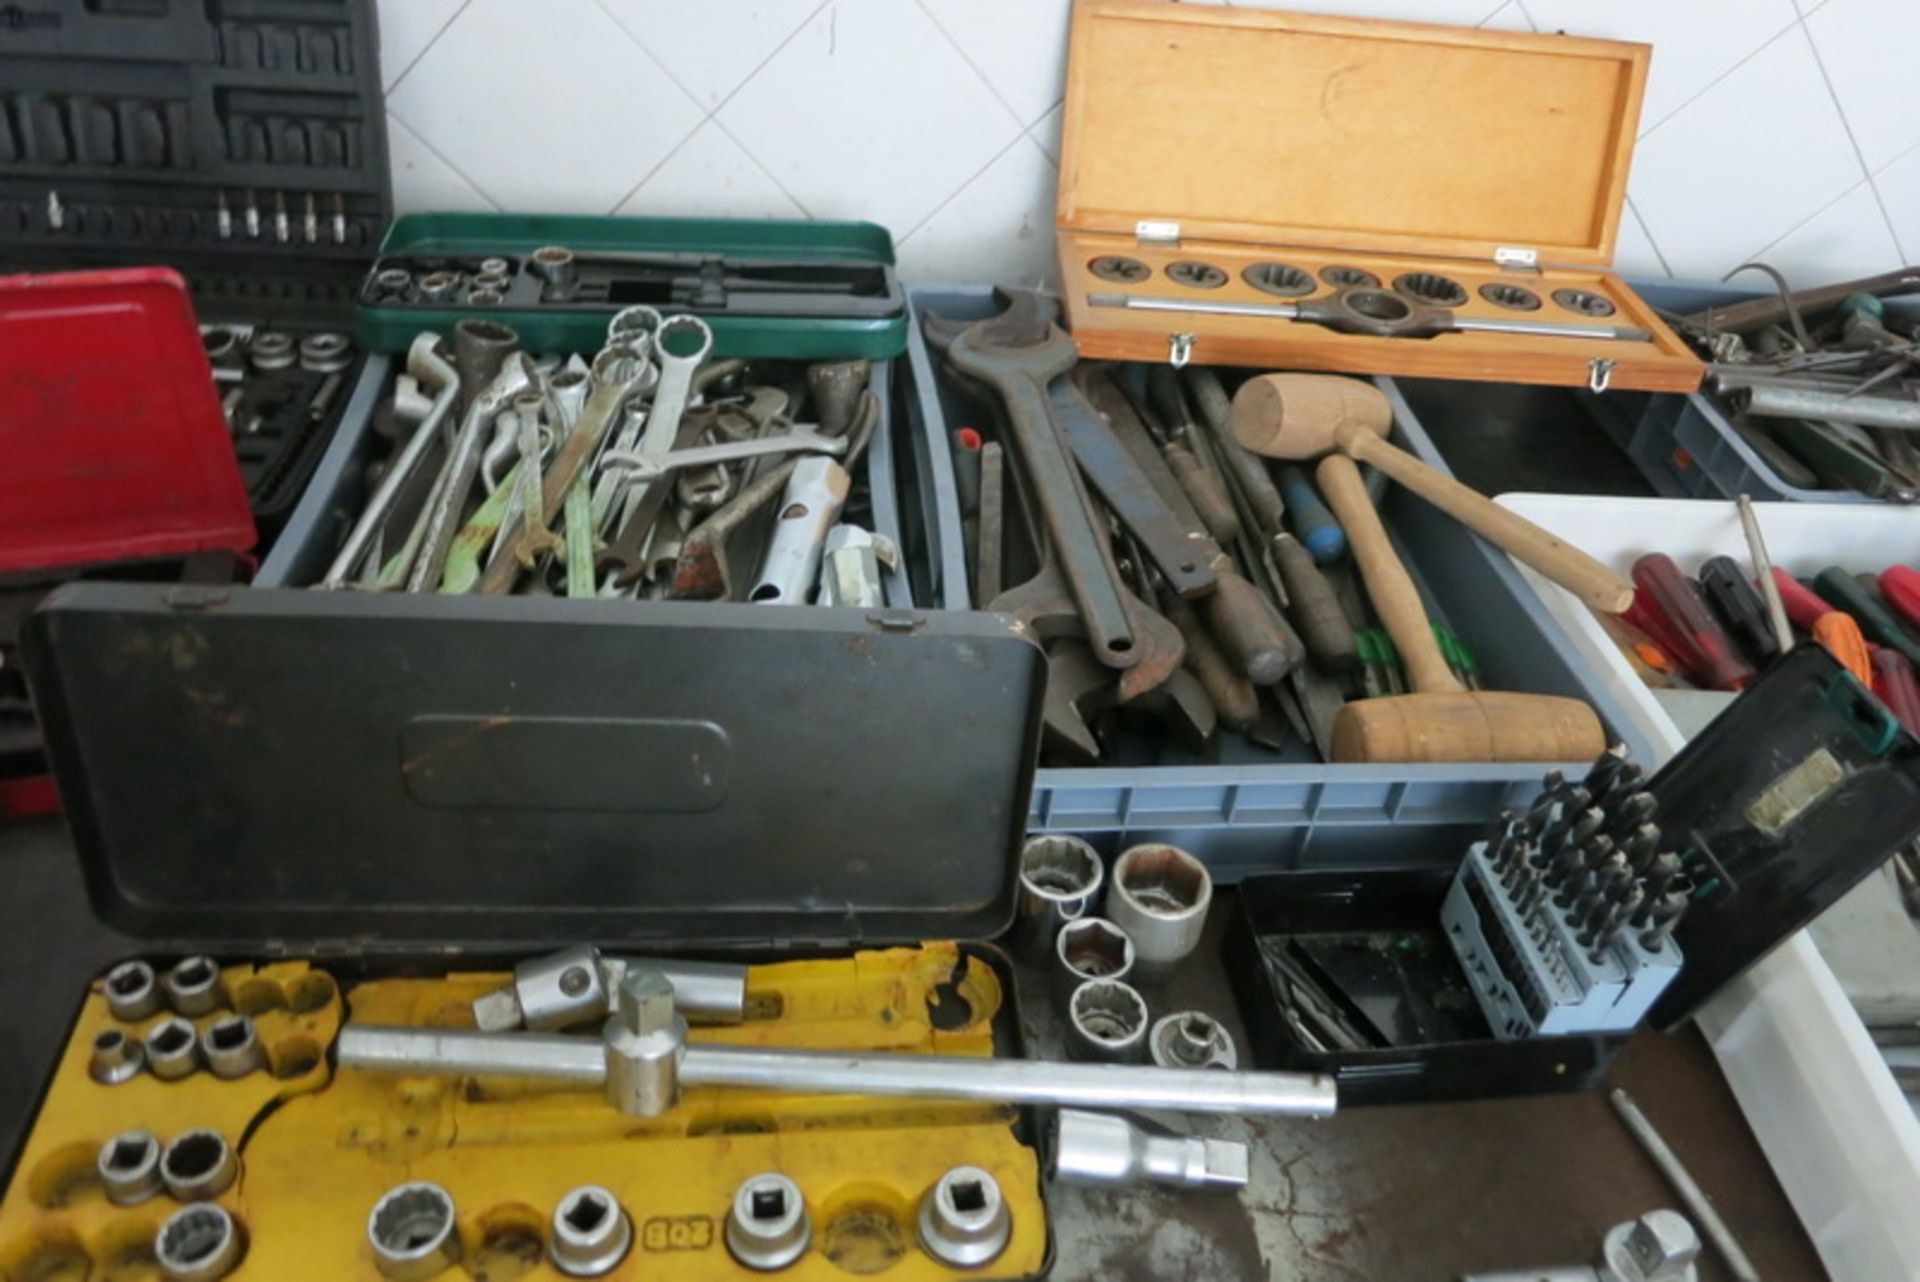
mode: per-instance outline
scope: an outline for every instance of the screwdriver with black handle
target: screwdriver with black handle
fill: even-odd
[[[1701,592],[1713,612],[1727,628],[1749,657],[1762,665],[1778,655],[1778,644],[1765,604],[1739,563],[1729,556],[1722,555],[1710,558],[1700,566],[1699,575]]]

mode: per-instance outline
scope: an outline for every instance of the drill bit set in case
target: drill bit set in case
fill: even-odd
[[[1635,765],[1610,752],[1584,777],[1551,778],[1541,805],[1501,816],[1455,869],[1305,870],[1242,879],[1226,943],[1229,972],[1259,1067],[1335,1073],[1343,1106],[1592,1089],[1637,1025],[1670,1030],[1859,882],[1920,826],[1920,744],[1824,650],[1804,645],[1776,661],[1724,713],[1643,782]],[[1557,875],[1539,865],[1559,855]]]
[[[1611,41],[1137,0],[1080,0],[1075,9],[1064,112],[1057,223],[1061,280],[1075,338],[1084,356],[1679,392],[1697,387],[1703,366],[1609,266],[1616,242],[1651,48]]]
[[[506,974],[355,962],[323,968],[300,960],[218,967],[197,956],[172,964],[123,963],[88,994],[0,1205],[0,1274],[13,1278],[489,1278],[746,1278],[770,1271],[801,1280],[878,1272],[903,1279],[1036,1277],[1049,1261],[1050,1234],[1032,1128],[1017,1108],[986,1103],[687,1088],[671,1110],[639,1120],[580,1090],[507,1078],[392,1076],[337,1066],[331,1050],[344,1024],[382,1023],[453,1029],[474,1023],[473,1004],[507,983]],[[981,1056],[1018,1051],[1010,984],[991,951],[940,943],[746,967],[741,1021],[695,1028],[694,1043]],[[154,1000],[128,1004],[142,981]],[[993,1214],[967,1216],[975,1197]],[[222,1047],[251,1047],[243,1060]]]

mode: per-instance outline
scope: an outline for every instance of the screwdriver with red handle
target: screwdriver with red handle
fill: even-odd
[[[1878,579],[1880,590],[1890,608],[1908,624],[1920,629],[1920,573],[1906,566],[1894,566],[1882,572]]]
[[[1798,580],[1777,565],[1772,568],[1772,576],[1777,587],[1789,619],[1795,627],[1810,631],[1822,615],[1832,611],[1832,607]]]
[[[1739,656],[1730,637],[1715,619],[1689,579],[1668,554],[1652,552],[1635,561],[1631,573],[1636,589],[1636,608],[1644,600],[1648,608],[1663,619],[1665,631],[1681,640],[1682,650],[1668,652],[1685,667],[1696,683],[1706,689],[1741,690],[1755,678],[1754,669]],[[1650,631],[1656,642],[1662,642],[1659,634]]]
[[[1914,666],[1904,655],[1893,649],[1882,647],[1874,649],[1871,656],[1872,690],[1895,716],[1910,734],[1920,736],[1920,682],[1916,678]]]

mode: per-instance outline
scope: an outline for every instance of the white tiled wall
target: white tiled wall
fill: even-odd
[[[382,0],[382,35],[398,207],[876,219],[894,231],[904,272],[918,279],[1040,281],[1049,276],[1068,0]],[[1617,260],[1630,273],[1712,278],[1758,256],[1803,284],[1890,269],[1920,256],[1920,114],[1902,88],[1920,38],[1920,0],[1288,0],[1301,9],[1650,41],[1655,52]]]

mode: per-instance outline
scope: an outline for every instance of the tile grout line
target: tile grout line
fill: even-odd
[[[1898,254],[1904,255],[1898,232],[1877,186],[1873,181],[1873,169],[1868,165],[1863,148],[1859,144],[1812,32],[1807,26],[1804,13],[1797,24],[1804,35],[1820,76],[1860,166],[1864,181],[1868,186]]]
[[[1045,142],[1036,136],[1036,132],[1049,115],[1064,105],[1064,95],[1048,107],[1035,122],[1025,130],[1027,136],[1033,140],[1057,171],[1060,167],[1060,161],[1048,148]]]
[[[1023,129],[1029,128],[1033,122],[1023,121],[1020,114],[998,89],[980,67],[927,6],[926,0],[915,0],[916,5],[925,19],[931,23],[968,68],[995,99]],[[1036,119],[1043,119],[1047,112],[1043,111]]]
[[[1641,142],[1671,121],[1744,66],[1800,26],[1800,20],[1797,15],[1792,21],[1673,108],[1658,120],[1641,128],[1636,141]]]
[[[1863,177],[1807,216],[1759,248],[1745,255],[1741,261],[1748,262],[1768,252],[1785,240],[1806,227],[1864,186],[1869,186],[1872,179]]]
[[[408,64],[382,91],[383,100],[392,93],[419,64],[425,56],[439,41],[452,26],[466,11],[473,0],[463,0],[460,4]]]
[[[504,212],[504,207],[496,200],[477,182],[469,176],[429,141],[418,127],[414,126],[389,105],[385,109],[387,116],[405,128],[419,146],[428,152],[466,185],[496,212]]]
[[[1646,221],[1632,201],[1631,197],[1627,197],[1624,203],[1627,215],[1633,218],[1656,257],[1662,270],[1670,278],[1675,275],[1671,266],[1654,238]]]
[[[791,202],[809,219],[813,217],[757,157],[748,150],[717,117],[720,111],[736,96],[817,18],[832,0],[823,0],[812,10],[719,100],[709,109],[704,107],[700,99],[674,75],[663,59],[657,56],[606,7],[605,0],[594,1],[632,42],[644,52],[702,113],[701,119],[669,153],[615,202],[609,212],[613,213],[630,200],[702,129],[711,122]]]
[[[929,222],[962,195],[966,190],[1023,141],[1034,142],[1023,128],[975,172],[962,181],[953,191],[896,240],[896,246],[903,246]],[[1034,143],[1044,159],[1052,163],[1045,150]]]
[[[783,183],[775,173],[738,139],[716,113],[711,121],[770,183],[799,210],[802,216],[810,220],[815,220],[817,216]]]

